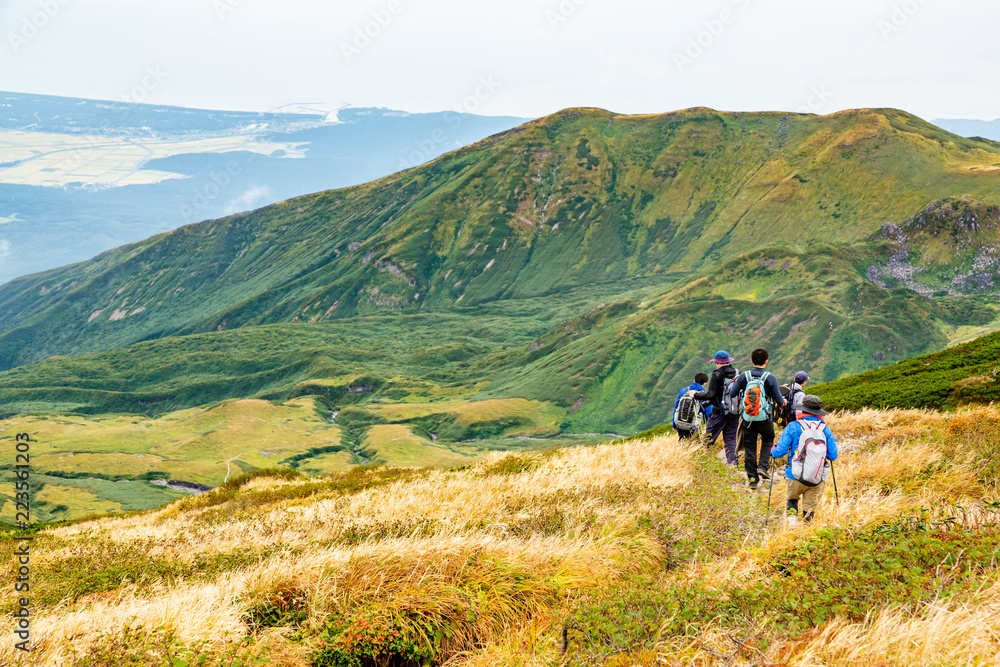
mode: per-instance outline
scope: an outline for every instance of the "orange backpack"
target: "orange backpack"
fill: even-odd
[[[745,373],[746,385],[743,395],[743,407],[742,416],[744,420],[750,422],[767,421],[771,419],[770,403],[766,395],[766,381],[771,374],[765,371],[759,378],[752,376],[751,370]]]

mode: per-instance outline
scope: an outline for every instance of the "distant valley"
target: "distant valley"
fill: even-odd
[[[441,154],[521,123],[525,119],[484,117],[454,112],[422,114],[367,108],[322,109],[312,105],[296,105],[266,113],[216,111],[0,92],[0,283],[22,275],[84,260],[105,250],[184,225],[258,207],[302,194],[363,183],[425,162]]]

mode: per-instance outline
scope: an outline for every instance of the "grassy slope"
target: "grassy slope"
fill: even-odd
[[[987,403],[1000,400],[1000,385],[996,382],[1000,371],[1000,334],[993,334],[938,352],[913,358],[887,367],[817,386],[814,391],[835,409],[857,409],[868,406],[879,407],[933,408],[954,407],[967,403]]]
[[[51,664],[163,665],[186,655],[207,665],[250,666],[267,656],[273,665],[294,667],[346,665],[365,655],[382,660],[409,658],[460,665],[568,665],[703,664],[861,665],[995,664],[1000,654],[995,610],[1000,602],[1000,544],[996,496],[1000,411],[985,408],[953,415],[914,411],[869,411],[830,419],[844,452],[837,468],[841,504],[834,505],[831,488],[813,526],[789,530],[776,516],[765,528],[765,495],[747,493],[720,463],[682,447],[672,437],[536,454],[496,454],[462,470],[357,470],[320,479],[245,478],[223,489],[136,517],[112,518],[41,531],[33,544],[33,636],[46,642],[37,656]],[[26,665],[10,643],[0,648],[3,664]],[[0,547],[9,559],[18,543],[4,535]],[[785,504],[779,492],[771,504],[776,512]],[[0,584],[11,585],[14,573],[6,572]]]
[[[944,347],[956,325],[995,327],[996,310],[962,297],[927,299],[903,288],[882,289],[863,279],[865,267],[887,252],[881,242],[800,251],[769,247],[740,256],[676,286],[636,286],[616,292],[585,286],[565,294],[486,304],[458,313],[382,314],[318,323],[279,324],[157,340],[91,356],[50,359],[0,374],[0,395],[8,414],[31,410],[156,413],[238,397],[282,399],[310,393],[324,395],[334,409],[359,399],[328,385],[343,376],[371,376],[377,398],[398,401],[420,401],[420,386],[452,385],[460,398],[523,398],[550,402],[572,411],[560,421],[563,430],[638,430],[666,421],[674,392],[704,366],[702,359],[718,347],[732,350],[745,365],[749,350],[761,344],[773,351],[773,367],[781,376],[803,368],[819,379],[834,378]]]
[[[994,164],[1000,163],[1000,147],[956,137],[899,111],[854,111],[822,117],[775,114],[731,114],[697,109],[658,116],[628,117],[595,110],[571,110],[547,117],[448,155],[424,166],[363,186],[305,197],[226,219],[201,223],[108,252],[92,261],[17,280],[0,289],[0,364],[9,367],[50,356],[94,351],[170,334],[293,321],[319,321],[368,313],[454,310],[465,306],[563,293],[576,286],[617,284],[635,278],[669,282],[733,256],[780,240],[790,247],[816,240],[847,242],[867,238],[885,221],[901,222],[934,201],[958,195],[997,204]]]

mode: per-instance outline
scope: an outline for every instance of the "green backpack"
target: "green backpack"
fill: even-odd
[[[751,422],[770,421],[772,409],[766,390],[766,382],[771,373],[765,372],[759,377],[754,377],[751,371],[745,372],[746,386],[742,395],[742,417],[744,421]]]

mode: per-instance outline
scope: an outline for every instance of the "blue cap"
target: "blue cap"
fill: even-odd
[[[729,353],[723,350],[719,350],[711,360],[717,363],[721,363],[726,364],[731,363],[734,359],[730,357]]]

